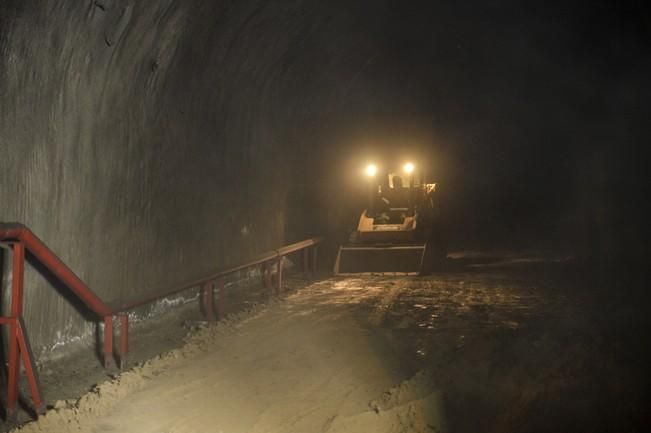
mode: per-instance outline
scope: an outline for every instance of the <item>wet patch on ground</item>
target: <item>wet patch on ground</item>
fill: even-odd
[[[576,285],[589,284],[564,264],[515,261],[502,266],[423,277],[374,277],[340,279],[334,286],[349,286],[353,293],[366,293],[356,297],[363,305],[371,326],[378,327],[410,372],[428,371],[442,391],[450,430],[463,432],[480,431],[502,432],[515,431],[634,431],[649,418],[646,408],[649,386],[643,359],[648,359],[648,353],[635,347],[641,341],[630,337],[647,324],[638,322],[625,324],[626,318],[616,314],[615,304],[605,309],[594,300],[595,292]],[[381,292],[381,296],[365,295]]]

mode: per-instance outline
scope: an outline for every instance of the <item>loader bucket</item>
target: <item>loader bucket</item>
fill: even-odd
[[[335,265],[334,273],[337,275],[342,274],[393,274],[416,275],[422,271],[426,248],[426,244],[415,244],[413,245],[387,246],[341,246],[339,250]]]

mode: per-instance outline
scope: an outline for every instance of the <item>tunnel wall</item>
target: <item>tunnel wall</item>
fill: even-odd
[[[307,181],[314,158],[303,131],[315,115],[310,109],[318,95],[328,95],[319,77],[328,76],[328,36],[314,37],[321,25],[311,18],[320,11],[316,2],[287,2],[282,8],[256,1],[99,1],[4,2],[0,7],[0,203],[0,222],[24,222],[106,302],[124,301],[187,281],[206,272],[311,234]],[[32,267],[27,269],[25,316],[36,353],[41,357],[73,340],[92,338],[95,326]]]
[[[602,23],[596,22],[590,32],[581,7],[571,21],[562,10],[535,11],[526,6],[485,3],[470,16],[466,5],[453,2],[334,1],[300,0],[284,1],[134,0],[0,1],[0,222],[23,221],[106,301],[123,301],[176,285],[219,266],[312,234],[327,234],[332,252],[354,226],[365,194],[358,172],[379,146],[399,150],[410,143],[429,154],[433,181],[441,182],[450,226],[449,243],[454,248],[537,248],[542,242],[598,262],[646,257],[637,227],[647,218],[638,210],[643,167],[637,147],[646,127],[640,106],[647,94],[648,61],[626,51],[631,41],[623,36],[617,44],[601,36]],[[82,336],[91,340],[94,327],[34,269],[28,269],[26,318],[36,352],[41,356]],[[2,280],[8,282],[6,253]],[[561,29],[549,25],[563,21]]]

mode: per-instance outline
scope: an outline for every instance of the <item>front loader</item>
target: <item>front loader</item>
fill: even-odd
[[[380,173],[375,165],[369,165],[366,170],[369,191],[367,207],[361,213],[356,230],[350,236],[349,243],[340,246],[335,265],[334,274],[389,274],[418,275],[427,274],[441,267],[445,260],[447,252],[442,231],[440,208],[439,189],[437,183],[425,183],[413,164],[408,163],[403,166],[403,173],[384,172]]]

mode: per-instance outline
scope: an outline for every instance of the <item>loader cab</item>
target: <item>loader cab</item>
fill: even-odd
[[[410,187],[408,181],[406,185],[402,178],[399,174],[393,173],[388,174],[389,186],[385,191],[385,197],[387,197],[390,202],[390,209],[403,209],[408,210],[410,203]]]
[[[373,210],[370,216],[374,219],[374,224],[402,224],[405,218],[411,214],[410,209],[410,190],[403,185],[402,179],[398,174],[392,173],[388,173],[378,185]]]
[[[413,238],[417,220],[415,201],[416,196],[415,192],[413,167],[410,163],[410,171],[379,170],[374,166],[369,166],[366,171],[369,190],[369,195],[367,207],[360,217],[358,228],[354,237],[371,242],[380,241],[389,241],[397,236],[408,240]]]
[[[414,190],[415,188],[413,176],[405,176],[405,173],[394,172],[383,173],[383,174],[372,179],[370,202],[367,208],[367,216],[375,219],[375,224],[402,224],[407,216],[413,216],[415,212],[414,199],[416,195]]]

